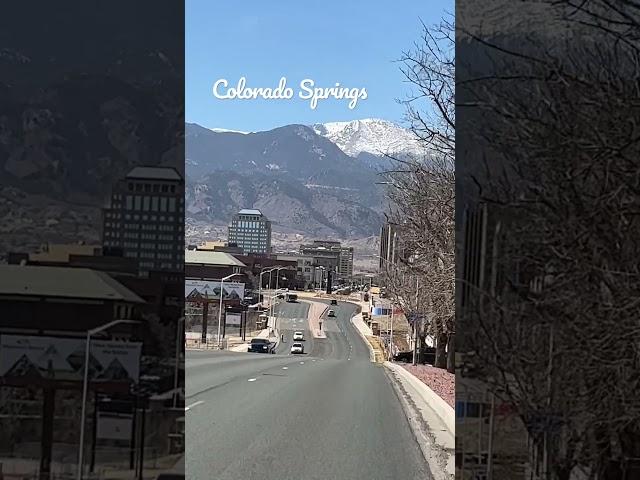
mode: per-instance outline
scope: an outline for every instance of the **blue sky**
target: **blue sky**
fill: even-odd
[[[420,18],[427,24],[436,23],[444,12],[454,12],[453,0],[397,0],[393,1],[329,0],[323,2],[265,1],[252,0],[241,2],[201,0],[186,0],[186,120],[211,128],[225,128],[244,131],[261,131],[292,123],[308,124],[369,118],[381,118],[402,123],[404,108],[395,101],[410,93],[410,86],[404,82],[396,60],[419,39],[421,31]],[[243,75],[249,87],[276,87],[281,77],[287,77],[287,86],[294,89],[294,97],[290,100],[223,100],[215,98],[211,90],[217,79],[226,78],[233,87]],[[310,109],[309,100],[298,99],[299,83],[306,78],[312,79],[317,87],[333,87],[337,81],[343,87],[367,89],[367,100],[360,99],[353,111],[348,108],[348,100],[327,99],[319,101],[316,110]]]

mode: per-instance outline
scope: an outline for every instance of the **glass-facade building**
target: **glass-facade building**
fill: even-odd
[[[184,179],[173,167],[136,167],[121,181],[117,184],[112,193],[110,207],[104,210],[103,227],[103,244],[106,250],[120,250],[124,257],[137,259],[140,273],[144,274],[150,271],[167,271],[182,272],[184,268]]]
[[[228,228],[228,244],[235,244],[242,249],[245,255],[250,254],[267,254],[271,252],[271,222],[264,216],[260,210],[254,209],[243,209],[233,216],[231,224]]]

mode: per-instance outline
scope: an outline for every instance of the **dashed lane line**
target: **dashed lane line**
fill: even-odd
[[[200,400],[202,401],[197,401],[190,405],[185,407],[185,412],[190,410],[191,409],[196,406],[204,403],[204,401]]]

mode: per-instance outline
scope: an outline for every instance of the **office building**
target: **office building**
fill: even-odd
[[[314,287],[315,278],[314,277],[314,258],[311,256],[306,256],[298,254],[277,254],[276,259],[279,263],[286,262],[295,262],[298,280],[300,287],[306,289]]]
[[[313,258],[313,266],[317,268],[323,268],[334,273],[339,281],[349,281],[353,275],[353,247],[343,247],[339,241],[327,241],[317,240],[310,244],[300,246],[300,255]]]
[[[260,210],[254,209],[243,209],[233,216],[231,223],[228,228],[228,240],[229,244],[234,244],[241,248],[245,255],[252,254],[268,254],[271,250],[271,222],[264,216]]]
[[[104,210],[103,239],[105,254],[120,254],[125,257],[137,259],[141,275],[146,275],[150,271],[183,271],[184,259],[184,180],[176,169],[168,167],[135,167],[113,189],[110,207]]]

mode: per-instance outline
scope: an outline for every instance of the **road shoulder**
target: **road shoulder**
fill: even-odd
[[[412,430],[435,480],[452,480],[455,476],[455,411],[421,381],[402,367],[389,362],[384,362],[385,371],[402,405]]]

